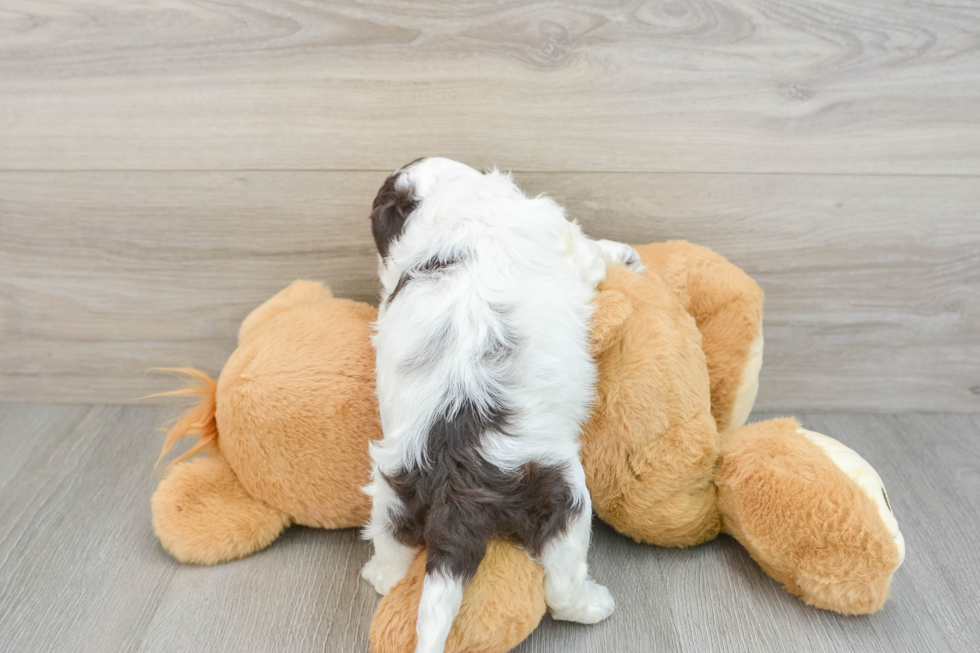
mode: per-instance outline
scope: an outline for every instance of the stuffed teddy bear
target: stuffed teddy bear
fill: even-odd
[[[872,613],[884,604],[892,575],[904,558],[904,545],[879,476],[859,455],[826,436],[803,430],[794,419],[780,419],[744,426],[755,398],[762,355],[762,291],[744,272],[710,250],[679,241],[637,247],[647,269],[642,275],[611,267],[597,295],[591,335],[599,376],[593,415],[582,431],[582,457],[596,514],[620,532],[639,541],[664,546],[692,546],[724,532],[738,539],[765,571],[808,604],[848,614]],[[216,382],[199,372],[184,369],[203,384],[168,394],[198,394],[202,401],[170,430],[161,458],[184,435],[198,435],[198,443],[172,464],[152,498],[153,524],[163,546],[181,561],[208,565],[244,556],[267,546],[291,523],[328,528],[358,527],[368,518],[369,500],[359,489],[369,481],[368,441],[380,437],[370,333],[376,310],[368,305],[332,297],[328,289],[314,282],[297,281],[248,315],[239,332],[239,345]],[[536,627],[545,611],[542,570],[519,549],[508,542],[493,542],[467,591],[445,650],[503,652],[512,649]],[[415,650],[415,619],[424,571],[424,550],[406,577],[380,602],[371,629],[371,647],[377,653]],[[206,450],[210,455],[182,461]]]

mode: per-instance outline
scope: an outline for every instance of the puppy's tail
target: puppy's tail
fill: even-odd
[[[452,624],[460,608],[464,591],[465,580],[442,571],[431,572],[427,571],[424,579],[416,626],[417,636],[417,644],[416,653],[443,653]]]
[[[427,563],[416,625],[417,637],[416,653],[443,653],[452,624],[460,609],[465,587],[475,574],[486,552],[487,540],[479,535],[479,528],[474,528],[475,524],[469,523],[474,517],[450,502],[437,502],[430,511],[426,526]]]

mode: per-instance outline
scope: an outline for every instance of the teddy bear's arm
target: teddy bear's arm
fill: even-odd
[[[739,268],[712,250],[683,241],[671,241],[635,247],[646,267],[645,275],[660,277],[678,298],[685,309],[694,318],[702,337],[702,347],[706,356],[711,387],[711,409],[720,433],[744,425],[756,398],[763,351],[762,322],[764,293],[755,281]]]

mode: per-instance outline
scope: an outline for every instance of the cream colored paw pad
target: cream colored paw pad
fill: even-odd
[[[764,341],[761,322],[759,332],[750,344],[733,406],[729,428],[734,429],[745,425],[753,408],[759,389],[759,377],[763,361]]]

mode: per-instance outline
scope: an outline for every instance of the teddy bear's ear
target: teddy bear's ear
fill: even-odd
[[[591,356],[597,356],[621,338],[623,328],[627,319],[633,313],[633,308],[628,296],[617,290],[602,290],[593,299],[593,303],[596,307],[592,317],[591,327],[592,343],[590,350]]]

